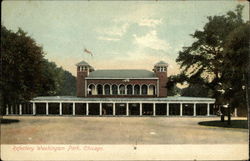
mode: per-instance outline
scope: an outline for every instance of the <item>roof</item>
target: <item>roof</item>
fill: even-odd
[[[167,63],[163,61],[159,61],[159,62],[154,65],[157,66],[168,66],[168,64]]]
[[[115,101],[120,102],[141,102],[156,101],[164,103],[170,102],[168,103],[182,103],[180,102],[187,103],[214,103],[215,101],[215,99],[214,98],[196,97],[189,97],[175,96],[161,97],[143,98],[136,98],[138,97],[130,98],[125,98],[127,97],[119,98],[96,98],[77,97],[75,96],[42,96],[40,97],[36,97],[32,100],[30,101],[41,102],[61,102],[59,101],[66,102],[78,101],[80,102],[89,101],[98,102],[102,101],[103,102]]]
[[[91,72],[87,78],[122,78],[120,79],[127,78],[157,78],[154,72],[153,72],[146,70],[139,70],[141,69],[136,70],[132,70],[126,69],[128,70],[122,69],[120,70],[97,70],[93,72]]]
[[[75,65],[77,66],[81,66],[82,65],[86,66],[90,66],[87,62],[83,61],[80,62]]]

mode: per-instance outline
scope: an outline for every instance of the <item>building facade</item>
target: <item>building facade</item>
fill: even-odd
[[[211,98],[189,97],[171,96],[167,96],[167,72],[168,64],[163,61],[161,61],[155,64],[152,71],[139,69],[131,70],[120,70],[116,69],[112,70],[96,70],[84,60],[76,64],[77,70],[77,91],[76,96],[47,96],[37,97],[31,100],[29,103],[6,107],[6,115],[58,115],[62,116],[66,115],[81,116],[210,116],[214,114],[214,106],[215,99]]]

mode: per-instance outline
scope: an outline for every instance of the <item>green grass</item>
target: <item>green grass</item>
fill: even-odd
[[[226,119],[224,122],[222,122],[219,120],[217,121],[206,121],[200,122],[197,124],[205,126],[220,127],[229,128],[233,128],[248,129],[248,121],[246,120],[231,120],[231,125],[228,125],[228,123]]]

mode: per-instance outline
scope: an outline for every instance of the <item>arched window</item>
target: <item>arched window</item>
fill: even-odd
[[[148,94],[147,89],[148,91],[147,85],[142,85],[142,93],[143,95],[147,95]]]
[[[132,85],[127,85],[127,95],[132,95],[132,87],[133,89]]]
[[[95,87],[92,83],[90,86],[89,84],[88,90],[87,88],[88,92],[89,95],[94,95],[95,94],[94,90],[95,92]]]
[[[154,85],[150,85],[149,88],[149,95],[155,95],[155,86]]]
[[[97,84],[97,91],[98,95],[102,95],[103,93],[103,86],[99,84],[98,86]]]
[[[104,87],[105,95],[110,95],[110,85],[106,84]]]
[[[117,95],[118,93],[118,89],[117,85],[112,85],[112,93],[113,95]]]
[[[124,95],[125,93],[125,86],[124,85],[120,85],[119,88],[119,93],[120,95]]]
[[[135,85],[134,88],[134,93],[135,95],[139,95],[140,93],[140,86],[139,85]]]

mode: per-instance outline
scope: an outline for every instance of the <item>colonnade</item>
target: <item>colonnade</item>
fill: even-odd
[[[86,112],[86,113],[82,115],[86,115],[86,116],[90,115],[89,111],[89,107],[91,103],[94,104],[98,104],[99,108],[99,114],[95,114],[101,116],[103,115],[104,104],[108,104],[111,109],[112,106],[112,114],[109,114],[115,116],[117,115],[116,103],[118,107],[122,104],[121,108],[124,108],[124,112],[125,111],[123,115],[128,116],[132,115],[129,113],[136,108],[138,109],[138,114],[134,114],[141,116],[146,115],[143,113],[143,109],[145,112],[146,108],[142,106],[148,105],[149,109],[153,109],[148,111],[151,113],[148,115],[156,116],[160,114],[156,114],[157,109],[162,108],[164,108],[164,116],[169,116],[173,114],[170,114],[170,104],[179,104],[179,107],[177,107],[173,108],[179,111],[179,116],[182,116],[186,114],[183,114],[184,109],[182,109],[187,107],[187,104],[191,104],[193,109],[192,110],[192,116],[197,116],[197,104],[206,104],[206,116],[210,116],[210,105],[214,103],[189,103],[191,102],[184,103],[186,102],[180,103],[177,102],[173,103],[169,102],[165,103],[160,102],[128,102],[124,103],[118,102],[53,102],[59,104],[59,111],[58,115],[63,115],[63,105],[64,103],[71,104],[70,109],[72,106],[72,113],[69,115],[76,115],[76,103],[85,104]],[[32,102],[32,106],[31,107],[32,111],[31,115],[37,115],[37,107],[36,103],[45,104],[45,115],[50,115],[49,111],[50,107],[49,105],[51,102]],[[15,107],[13,106],[6,106],[6,115],[13,115],[11,114],[23,115],[22,108],[23,108],[22,104],[18,105],[19,109],[20,110],[14,110],[20,112],[19,113],[15,113],[13,112]]]

